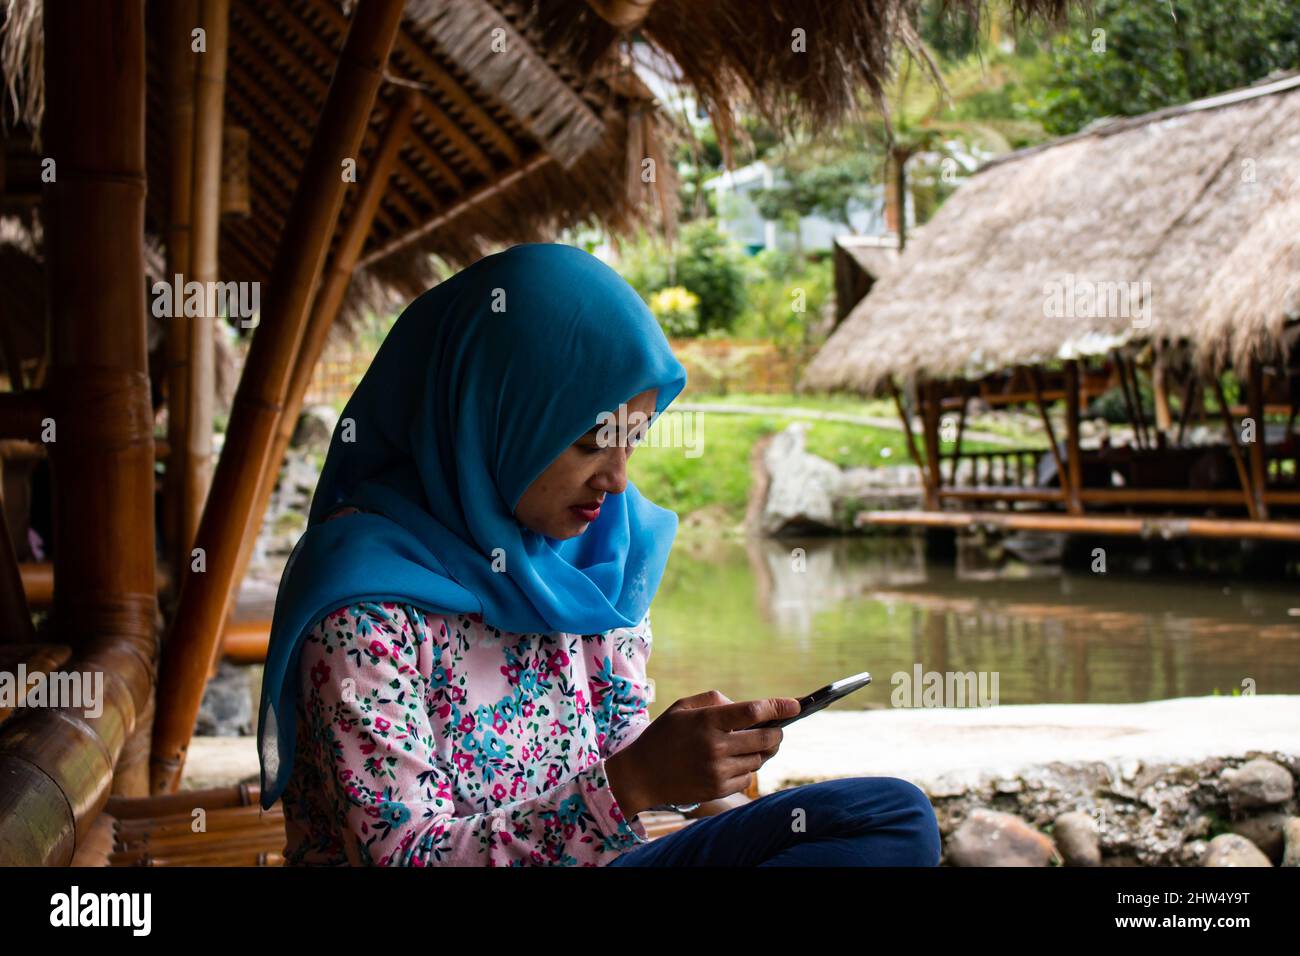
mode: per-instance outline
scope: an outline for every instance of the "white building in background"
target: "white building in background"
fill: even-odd
[[[851,231],[842,222],[815,215],[801,217],[796,231],[779,222],[763,218],[752,197],[756,190],[773,188],[780,180],[781,171],[760,160],[732,171],[726,171],[704,184],[705,188],[715,192],[720,230],[752,253],[767,249],[790,251],[800,247],[804,252],[827,251],[831,249],[834,237]],[[883,210],[883,188],[875,183],[868,188],[868,202],[849,204],[849,217],[853,230],[859,234],[883,234],[885,230]],[[909,197],[909,222],[912,218]]]

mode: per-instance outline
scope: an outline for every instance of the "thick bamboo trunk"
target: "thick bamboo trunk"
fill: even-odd
[[[198,22],[197,0],[173,0],[168,6],[170,20],[167,27],[169,185],[166,281],[191,275],[191,246],[195,56],[192,51],[191,31]],[[189,420],[190,322],[175,316],[165,322],[167,369],[168,441],[170,451],[164,481],[164,536],[177,578],[186,566],[193,526],[185,520],[186,476],[189,472],[187,426]]]
[[[145,127],[144,0],[93,4],[47,3],[44,10],[45,142],[57,176],[45,189],[45,241],[51,352],[50,388],[56,432],[49,449],[54,482],[55,601],[52,622],[57,639],[77,649],[68,670],[103,677],[99,712],[80,706],[34,709],[7,722],[0,734],[0,864],[67,864],[106,800],[118,765],[117,790],[127,791],[145,781],[118,757],[149,707],[156,650],[152,416],[147,372],[144,273]]]
[[[216,643],[220,641],[237,584],[236,573],[242,540],[254,523],[253,507],[259,488],[261,470],[273,449],[278,418],[283,410],[295,360],[306,326],[310,302],[341,207],[344,185],[341,174],[344,159],[355,158],[400,24],[402,0],[359,0],[291,206],[254,335],[234,402],[228,433],[195,541],[206,563],[206,572],[186,575],[163,667],[151,775],[153,793],[172,792],[177,787]]]

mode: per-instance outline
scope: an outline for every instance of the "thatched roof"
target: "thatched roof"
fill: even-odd
[[[878,280],[894,268],[899,258],[897,239],[894,235],[877,236],[873,235],[844,235],[835,237],[834,243],[844,251],[864,273],[874,280]]]
[[[1120,120],[990,162],[957,191],[910,242],[896,269],[881,280],[825,344],[801,380],[804,389],[874,391],[887,376],[968,377],[1015,365],[1100,353],[1124,343],[1157,340],[1187,343],[1203,365],[1277,355],[1284,328],[1300,316],[1300,73],[1271,82],[1138,117]],[[1089,307],[1087,282],[1113,284],[1117,298]]]
[[[379,145],[379,130],[408,88],[421,90],[420,108],[360,260],[344,311],[345,323],[365,311],[394,309],[438,280],[432,255],[459,267],[503,244],[551,238],[564,227],[590,222],[622,234],[654,211],[671,221],[675,196],[667,124],[631,69],[621,33],[592,8],[610,0],[407,0],[406,15],[357,167],[363,171]],[[916,39],[903,13],[913,0],[816,0],[756,6],[749,0],[660,0],[637,4],[647,12],[634,34],[668,56],[727,132],[732,109],[743,102],[779,121],[831,122],[853,106],[862,90],[878,90],[888,70],[890,45]],[[249,130],[250,216],[223,219],[220,246],[222,280],[265,281],[354,0],[233,0],[225,108],[227,121]],[[38,131],[43,108],[40,0],[10,0],[4,7],[0,56],[5,88],[6,166],[32,169],[34,156],[19,152],[19,123]],[[165,234],[169,143],[163,4],[148,4],[148,231]],[[1067,0],[1016,0],[1019,10],[1059,14]],[[647,187],[635,174],[644,156],[655,156],[659,181]],[[951,0],[951,6],[979,10],[983,0]],[[12,178],[6,185],[5,211],[13,212]],[[351,190],[340,221],[347,222],[357,190]],[[26,189],[26,202],[39,202],[39,185]]]

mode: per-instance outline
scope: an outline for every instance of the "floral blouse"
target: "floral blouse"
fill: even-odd
[[[502,632],[475,615],[437,615],[403,603],[361,603],[335,609],[307,632],[302,648],[295,759],[283,798],[289,865],[371,865],[600,866],[649,839],[639,819],[626,820],[608,784],[606,759],[636,738],[649,722],[647,706],[654,692],[644,673],[652,642],[648,613],[638,626],[589,635]]]

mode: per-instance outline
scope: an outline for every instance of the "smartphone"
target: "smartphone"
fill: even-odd
[[[750,729],[784,727],[824,708],[830,704],[865,686],[872,681],[869,672],[862,672],[827,685],[799,699],[800,707],[799,713],[793,716],[774,720],[754,725]]]

